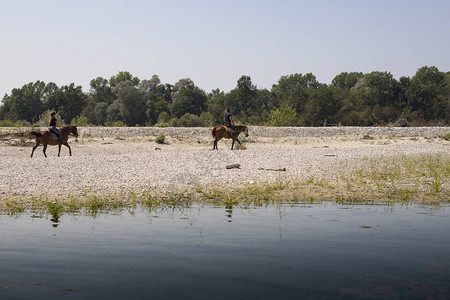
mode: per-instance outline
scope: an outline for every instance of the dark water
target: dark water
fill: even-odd
[[[50,216],[38,217],[31,213],[24,213],[17,216],[0,215],[0,299],[360,299],[450,299],[450,206],[433,207],[417,206],[346,206],[330,204],[323,204],[252,208],[196,207],[187,209],[150,212],[141,211],[101,214],[95,216],[63,215],[55,223]]]

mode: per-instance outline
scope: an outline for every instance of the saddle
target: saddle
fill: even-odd
[[[52,135],[52,139],[55,140],[59,140],[58,134],[57,136],[55,133],[54,133],[50,131],[47,131]]]
[[[234,133],[234,131],[229,127],[225,125],[223,125],[223,126],[227,132],[232,133]]]

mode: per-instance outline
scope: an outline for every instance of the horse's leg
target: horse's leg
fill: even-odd
[[[69,155],[71,156],[72,155],[71,152],[71,148],[67,142],[63,142],[64,145],[69,148]]]
[[[60,157],[61,145],[61,143],[59,143],[58,146],[58,157]]]
[[[217,144],[220,139],[221,138],[216,137],[214,141],[213,151],[214,149],[218,150],[218,148]]]
[[[45,157],[47,157],[46,153],[47,145],[48,144],[43,144],[43,152]]]
[[[236,140],[239,144],[241,147],[241,143],[236,137]]]
[[[232,151],[234,146],[235,140],[235,139],[232,140],[232,145],[231,149]]]
[[[33,154],[35,150],[40,144],[39,140],[36,140],[36,144],[32,149],[31,157],[33,157]]]

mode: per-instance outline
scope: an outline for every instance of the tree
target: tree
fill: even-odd
[[[224,103],[226,107],[231,109],[235,115],[240,115],[240,119],[245,119],[249,116],[254,115],[258,109],[258,104],[257,100],[258,93],[256,85],[253,85],[250,76],[243,75],[238,79],[236,88],[232,90],[225,96]]]
[[[83,108],[86,104],[87,100],[87,96],[82,92],[82,86],[76,86],[73,82],[68,86],[63,86],[59,90],[55,92],[54,96],[56,101],[57,109],[65,122],[68,123],[74,118],[81,115]]]
[[[349,89],[353,88],[358,81],[359,80],[364,76],[362,72],[349,72],[351,73],[345,72],[343,72],[336,76],[335,76],[331,83],[331,86],[335,88],[348,89]]]
[[[112,76],[109,81],[109,85],[113,88],[114,88],[120,83],[126,81],[130,81],[133,86],[137,86],[140,82],[140,80],[139,78],[134,76],[129,72],[125,71],[121,71],[116,75]]]
[[[106,111],[107,115],[106,121],[109,122],[113,122],[120,121],[122,120],[120,112],[120,107],[119,100],[115,100],[111,105],[109,105]]]
[[[139,85],[139,90],[141,90],[147,97],[152,93],[156,93],[158,88],[158,87],[161,83],[160,79],[158,75],[153,75],[151,79],[149,80],[142,80]]]
[[[151,93],[148,98],[147,105],[147,112],[146,110],[147,117],[150,123],[150,124],[154,124],[158,122],[159,122],[158,119],[162,112],[166,112],[167,114],[171,111],[169,107],[170,103],[166,101],[163,94],[155,93]]]
[[[32,123],[38,121],[39,117],[45,109],[44,100],[45,91],[46,86],[44,82],[40,81],[34,82],[36,83],[31,82],[18,89],[13,89],[10,96],[5,96],[3,100],[3,113],[2,111],[3,118],[6,118],[12,121],[25,120]]]
[[[95,100],[93,99],[91,95],[90,94],[87,98],[87,102],[82,111],[81,115],[86,118],[86,123],[90,124],[94,124],[99,125],[95,113],[95,108],[97,104]]]
[[[172,89],[174,93],[175,93],[185,88],[193,88],[195,85],[193,81],[189,78],[185,78],[181,79],[177,82],[175,84]]]
[[[448,122],[448,114],[450,103],[448,95],[445,92],[446,80],[445,82],[446,75],[436,67],[429,67],[425,66],[417,70],[416,74],[412,77],[409,90],[407,94],[408,95],[409,103],[413,111],[418,111],[426,120],[439,119],[446,119]]]
[[[220,89],[214,89],[208,94],[207,109],[207,110],[211,115],[213,119],[213,123],[216,124],[222,124],[223,122],[223,118],[225,110],[225,94],[224,92],[219,90]]]
[[[336,117],[340,106],[339,100],[334,97],[333,89],[325,85],[321,85],[318,89],[314,89],[309,92],[309,99],[307,105],[306,103],[304,121],[306,126],[320,126],[327,122],[333,124],[337,123]]]
[[[111,87],[109,84],[108,80],[101,77],[97,77],[97,78],[91,80],[90,83],[90,93],[96,104],[97,103],[104,102],[110,104],[114,101],[115,97]]]
[[[397,82],[393,77],[391,73],[387,72],[382,72],[374,71],[364,76],[364,96],[367,104],[371,106],[377,105],[384,106],[389,106],[395,104],[397,96],[399,90]]]
[[[274,101],[279,105],[284,104],[293,107],[297,113],[302,113],[307,102],[308,98],[307,89],[310,88],[314,89],[319,87],[319,84],[314,75],[310,73],[304,75],[300,74],[294,74],[286,76],[282,76],[279,80],[278,83],[272,86],[272,93],[275,97]]]
[[[184,79],[177,82],[174,86],[174,91],[172,95],[173,102],[171,106],[171,111],[172,115],[178,118],[182,117],[184,114],[188,113],[193,114],[198,116],[206,109],[206,105],[207,97],[205,92],[193,84],[193,82],[189,79]]]
[[[271,126],[296,126],[298,121],[297,113],[296,112],[294,108],[286,104],[282,104],[279,108],[275,109],[270,112],[269,120],[266,125]]]
[[[144,125],[146,120],[146,104],[144,94],[135,87],[127,86],[129,87],[122,88],[119,92],[118,99],[120,114],[124,122],[129,126],[134,126],[137,124]]]
[[[94,109],[94,113],[96,121],[98,125],[104,125],[105,121],[106,122],[108,114],[107,115],[108,104],[105,102],[99,102],[101,103],[97,103]]]

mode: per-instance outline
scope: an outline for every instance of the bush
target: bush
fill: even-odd
[[[202,123],[200,117],[196,115],[188,113],[186,113],[186,114],[179,118],[180,119],[175,118],[171,119],[169,123],[169,126],[174,127],[201,127]]]
[[[160,123],[159,122],[155,124],[154,127],[159,127],[163,128],[164,127],[168,127],[169,125],[169,124],[164,122]]]
[[[35,126],[42,127],[48,127],[49,125],[49,120],[51,115],[50,115],[53,110],[46,110],[40,115],[39,119],[36,123],[32,124]],[[60,124],[64,125],[63,121],[61,117],[57,111],[55,117],[58,121]]]
[[[155,140],[156,143],[160,144],[164,144],[165,142],[165,135],[163,134],[161,134],[157,136]]]
[[[0,122],[0,127],[14,127],[14,123],[12,121],[8,120],[3,120],[1,121]]]
[[[170,118],[169,114],[165,111],[164,111],[159,114],[157,119],[157,123],[167,123],[170,119]]]
[[[83,127],[89,124],[88,123],[87,117],[83,116],[79,116],[77,117],[76,117],[71,120],[71,124],[75,124],[80,127]]]
[[[281,107],[277,109],[270,112],[269,121],[267,122],[267,126],[296,126],[298,122],[297,114],[294,108],[288,105],[282,105]]]
[[[114,122],[110,121],[106,121],[105,124],[106,127],[126,127],[126,123],[125,125],[122,121],[116,121]]]

